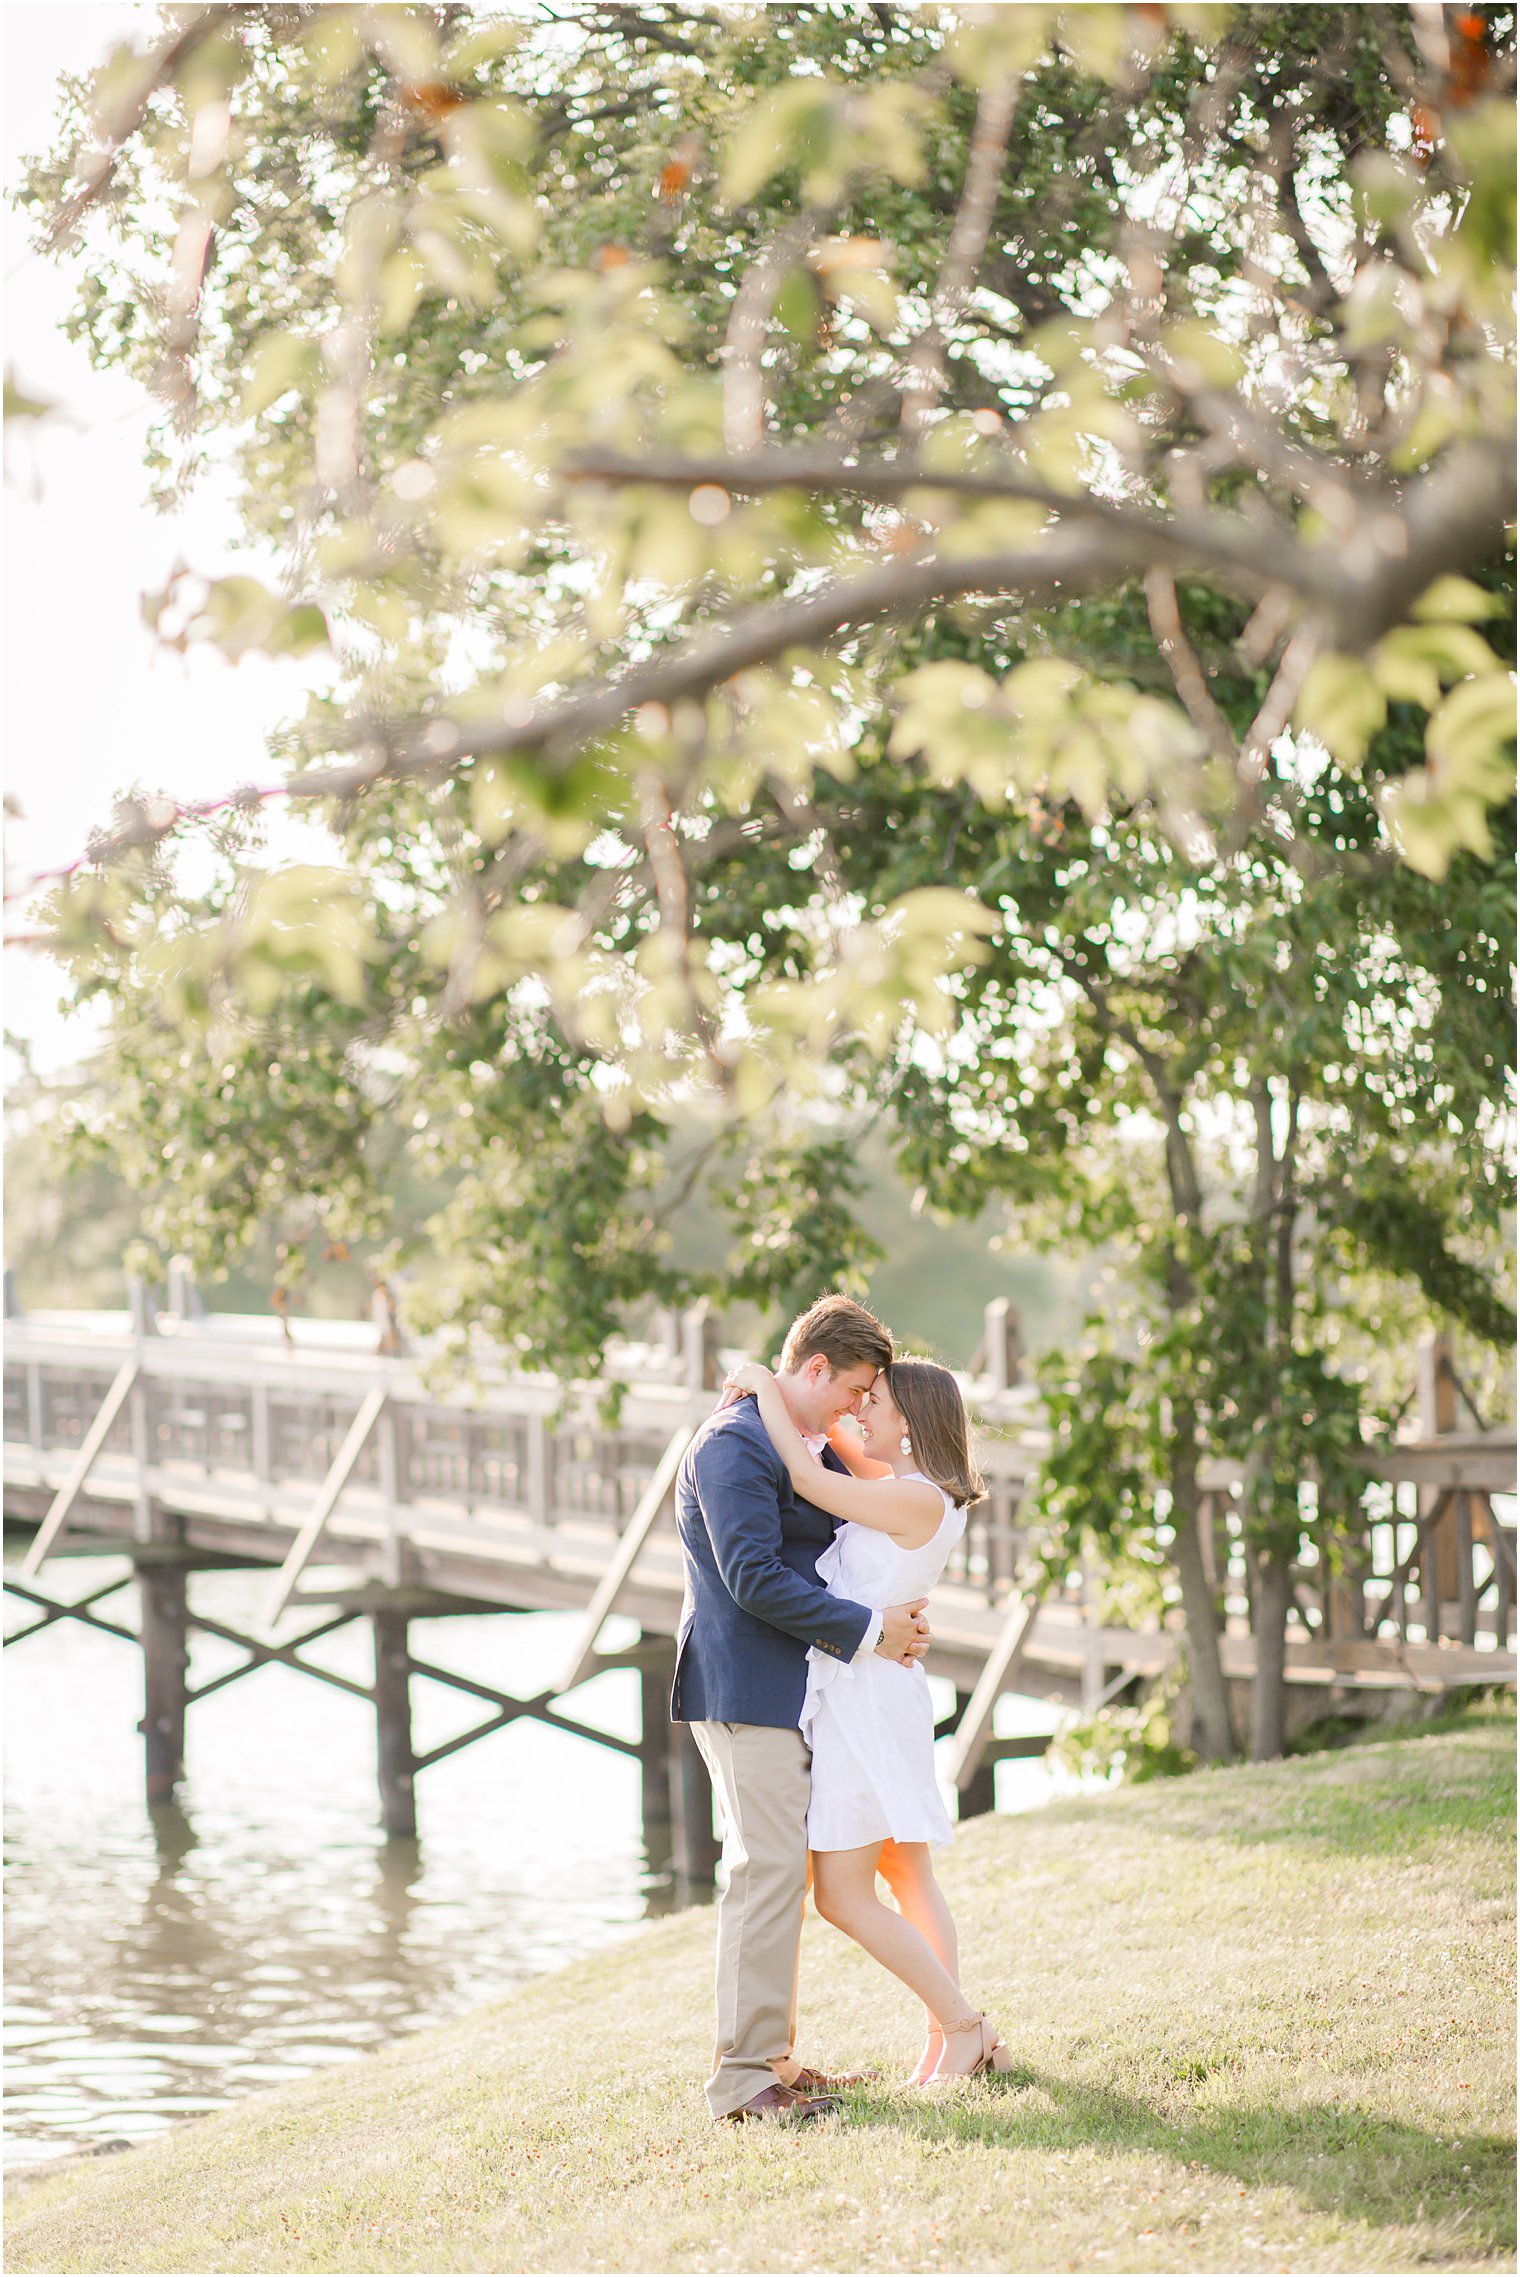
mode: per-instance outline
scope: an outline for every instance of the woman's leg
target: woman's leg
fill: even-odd
[[[882,1845],[874,1844],[845,1851],[821,1851],[814,1853],[814,1899],[819,1915],[844,1931],[918,1995],[936,2024],[964,2017],[967,2005],[955,1978],[923,1930],[881,1902],[876,1893],[876,1873]]]
[[[919,1930],[950,1977],[958,1984],[958,1940],[954,1921],[933,1872],[928,1843],[899,1844],[889,1840],[882,1847],[878,1869],[889,1884],[901,1915]],[[926,2041],[908,2080],[921,2085],[942,2057],[943,2039],[936,2016],[926,2010]]]
[[[930,1846],[926,1843],[899,1844],[889,1840],[882,1847],[878,1869],[887,1881],[903,1917],[920,1931],[949,1975],[958,1982],[958,1939],[953,1918],[932,1870]]]

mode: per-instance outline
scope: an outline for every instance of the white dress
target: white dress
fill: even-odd
[[[938,1789],[933,1761],[934,1717],[927,1679],[921,1664],[910,1669],[876,1654],[851,1664],[811,1647],[808,1685],[799,1725],[812,1750],[808,1845],[815,1850],[851,1849],[887,1839],[943,1845],[953,1837],[951,1823]],[[916,1549],[906,1549],[882,1532],[845,1520],[816,1570],[832,1595],[881,1610],[925,1596],[937,1582],[966,1522],[966,1509],[940,1490],[945,1512],[933,1537]]]

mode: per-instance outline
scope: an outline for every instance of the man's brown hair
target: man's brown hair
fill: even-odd
[[[890,1333],[866,1308],[844,1295],[835,1293],[819,1299],[793,1322],[786,1336],[780,1363],[782,1373],[797,1373],[815,1354],[826,1358],[832,1371],[864,1364],[878,1371],[890,1367],[894,1350]]]

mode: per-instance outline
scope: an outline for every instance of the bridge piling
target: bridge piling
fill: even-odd
[[[139,1727],[144,1737],[146,1795],[150,1807],[171,1802],[183,1776],[188,1657],[187,1573],[184,1565],[156,1563],[139,1567],[140,1631],[144,1678],[144,1714]]]
[[[989,1754],[979,1764],[968,1780],[958,1791],[958,1816],[961,1821],[994,1811],[996,1802],[996,1758]],[[971,1703],[971,1693],[956,1690],[955,1727],[960,1726]]]
[[[408,1618],[404,1612],[378,1608],[371,1614],[375,1675],[373,1695],[377,1729],[377,1769],[382,1825],[387,1837],[413,1839],[417,1830],[415,1791],[416,1760],[413,1747],[409,1682],[411,1667],[408,1645]]]
[[[684,1899],[692,1892],[712,1889],[721,1848],[713,1829],[713,1798],[710,1780],[689,1725],[670,1723],[668,1756],[674,1839],[674,1868],[679,1895]]]
[[[669,1718],[669,1701],[675,1666],[674,1641],[644,1631],[640,1638],[641,1660],[639,1671],[640,1730],[639,1751],[642,1828],[649,1870],[653,1875],[674,1871],[675,1864],[674,1728]]]

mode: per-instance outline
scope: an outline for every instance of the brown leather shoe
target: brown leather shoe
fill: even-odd
[[[790,2091],[807,2097],[835,2096],[848,2089],[867,2084],[873,2075],[868,2073],[844,2074],[828,2074],[803,2065],[788,2084]]]
[[[763,2090],[743,2106],[723,2115],[725,2121],[736,2123],[772,2119],[795,2124],[808,2123],[831,2115],[839,2107],[833,2098],[809,2096],[781,2086],[779,2082]]]

